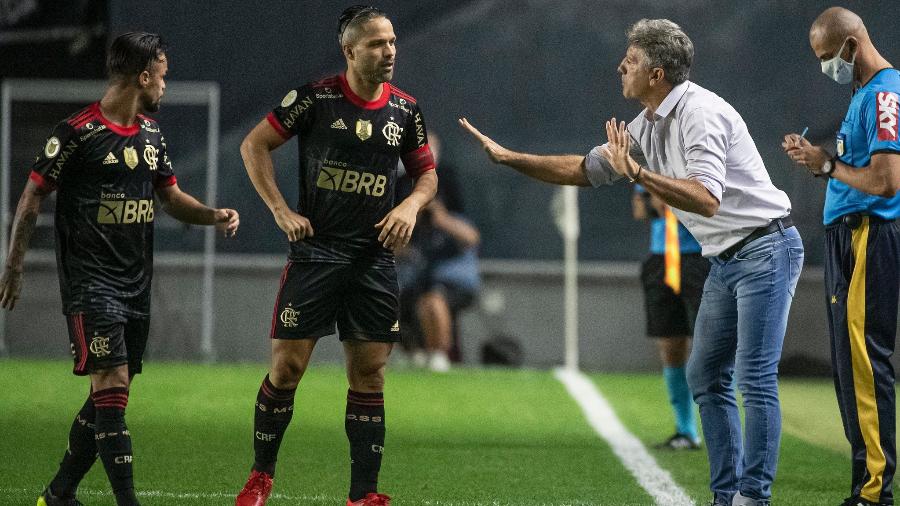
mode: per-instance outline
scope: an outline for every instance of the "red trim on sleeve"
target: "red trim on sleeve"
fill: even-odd
[[[409,176],[415,178],[430,170],[434,170],[436,166],[433,154],[427,144],[415,150],[405,154],[401,157],[406,171]]]
[[[416,99],[409,94],[402,90],[391,84],[390,87],[393,93],[399,97],[404,99],[413,104],[416,104]]]
[[[275,116],[273,112],[267,114],[266,118],[268,121],[282,138],[286,139],[290,139],[293,135],[284,129],[279,120]]]
[[[154,187],[157,189],[168,187],[177,184],[177,179],[175,175],[171,175],[163,179],[160,179],[154,182]]]
[[[375,110],[385,107],[391,95],[390,86],[388,83],[383,83],[382,92],[379,98],[374,101],[367,101],[355,94],[349,85],[344,74],[338,76],[341,89],[347,99],[355,105],[361,108],[369,110]]]
[[[140,126],[137,120],[130,126],[125,126],[114,123],[102,115],[99,102],[97,102],[91,105],[92,110],[97,118],[113,132],[121,136],[128,137],[136,135],[140,130]]]
[[[56,188],[55,184],[46,180],[42,175],[35,171],[32,171],[29,177],[41,190],[46,191],[52,191]]]

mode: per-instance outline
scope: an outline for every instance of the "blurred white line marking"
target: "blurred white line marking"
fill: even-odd
[[[617,456],[638,482],[660,506],[695,506],[694,502],[675,482],[669,473],[661,468],[649,453],[638,438],[628,431],[616,415],[611,406],[598,390],[592,381],[579,371],[564,369],[557,369],[554,374],[581,407],[589,423],[598,435],[606,441]]]

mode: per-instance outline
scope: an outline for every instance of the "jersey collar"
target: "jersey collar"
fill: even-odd
[[[386,105],[390,97],[390,86],[387,82],[383,83],[382,93],[379,98],[373,101],[367,101],[355,94],[349,85],[345,76],[345,74],[339,74],[339,80],[340,88],[347,99],[355,105],[361,108],[371,110],[380,109]]]
[[[114,123],[105,117],[102,113],[99,102],[95,102],[91,107],[96,117],[111,131],[121,136],[128,137],[135,135],[140,131],[140,123],[136,120],[131,126],[124,126]]]

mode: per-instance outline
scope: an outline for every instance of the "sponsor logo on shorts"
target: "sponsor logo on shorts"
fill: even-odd
[[[107,200],[105,199],[100,201],[98,211],[97,222],[101,224],[123,224],[146,223],[154,222],[154,201],[151,199],[135,199]]]
[[[319,174],[316,185],[320,188],[348,193],[355,193],[368,195],[379,197],[384,195],[387,179],[386,175],[376,175],[365,171],[359,172],[348,169],[341,169],[323,166]]]
[[[894,141],[898,140],[898,94],[890,92],[879,92],[877,95],[877,105],[878,141]]]
[[[289,306],[288,305],[281,313],[279,318],[282,324],[286,328],[295,328],[298,326],[299,318],[299,314],[296,310]]]
[[[109,337],[98,336],[94,336],[89,346],[90,352],[100,359],[107,356],[111,354],[109,347]]]
[[[395,321],[390,330],[392,332],[399,332],[400,330],[400,328],[399,321]]]

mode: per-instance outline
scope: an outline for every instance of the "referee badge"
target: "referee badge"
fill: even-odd
[[[844,155],[845,151],[845,134],[838,132],[836,140],[836,153],[839,157]]]
[[[355,130],[356,134],[362,142],[370,138],[372,134],[372,125],[371,121],[358,119],[356,123]]]

